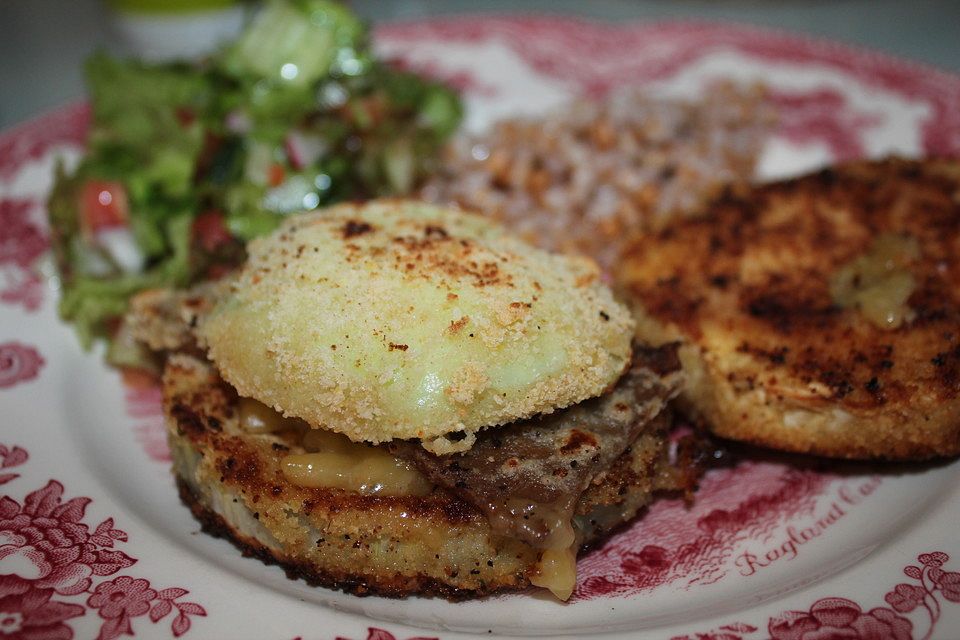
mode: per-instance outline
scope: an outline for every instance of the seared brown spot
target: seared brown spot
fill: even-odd
[[[679,220],[658,234],[637,235],[629,244],[620,272],[624,287],[652,319],[675,328],[695,343],[722,334],[755,358],[754,363],[764,374],[777,370],[777,379],[823,384],[849,409],[909,405],[921,391],[936,402],[960,397],[960,362],[950,367],[947,356],[956,346],[952,337],[960,323],[960,201],[957,197],[960,171],[956,162],[890,160],[878,162],[857,162],[796,179],[763,185],[749,190],[728,189],[710,206],[709,216]],[[888,333],[870,326],[856,310],[842,310],[834,306],[828,283],[838,268],[866,251],[875,237],[883,232],[917,237],[922,255],[910,269],[918,284],[908,303],[918,316],[902,329]]]
[[[678,349],[680,343],[674,342],[657,347],[652,347],[642,344],[634,344],[633,348],[636,359],[643,362],[645,366],[657,374],[663,376],[674,373],[680,370],[681,366]]]
[[[469,322],[469,318],[466,316],[464,316],[459,319],[454,321],[451,321],[449,327],[449,332],[454,334],[460,331]]]
[[[719,289],[725,289],[730,282],[730,278],[727,276],[722,274],[718,274],[710,277],[709,281],[711,286],[715,287]]]
[[[200,416],[192,409],[188,406],[182,403],[174,403],[170,408],[169,412],[172,418],[176,421],[179,432],[190,435],[201,435],[205,430],[204,423]]]
[[[768,361],[774,364],[782,364],[786,361],[786,356],[789,351],[789,347],[783,346],[777,347],[773,349],[764,349],[752,346],[749,342],[743,342],[737,349],[738,353],[750,354]]]
[[[561,448],[561,452],[565,454],[572,453],[586,447],[596,448],[598,443],[595,436],[590,433],[577,430],[573,430],[566,443]]]
[[[263,488],[259,456],[254,451],[245,451],[237,455],[233,455],[220,461],[217,466],[218,471],[226,482],[235,482],[241,485],[256,485],[258,490]]]
[[[344,240],[363,235],[372,231],[373,227],[368,223],[360,221],[349,220],[344,225],[342,229],[342,233]]]

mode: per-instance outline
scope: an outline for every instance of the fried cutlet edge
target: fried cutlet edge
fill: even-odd
[[[454,601],[527,587],[538,566],[539,551],[517,540],[494,535],[484,517],[474,507],[439,489],[426,496],[368,496],[332,489],[307,489],[287,484],[278,467],[287,446],[273,436],[241,436],[236,425],[235,393],[208,364],[193,356],[178,354],[169,358],[164,377],[164,403],[175,474],[182,499],[206,531],[229,540],[246,554],[282,566],[290,577],[301,577],[309,583],[361,595],[404,597],[411,595],[435,596]],[[666,414],[583,495],[578,512],[618,505],[627,516],[593,526],[583,545],[593,543],[609,530],[632,518],[659,492],[689,490],[697,475],[691,469],[671,466],[667,458],[665,435],[669,420]]]
[[[854,460],[880,459],[899,460],[922,460],[957,455],[960,451],[960,403],[944,403],[934,412],[903,414],[880,411],[851,413],[843,411],[828,401],[819,400],[799,401],[770,392],[761,386],[751,386],[743,369],[726,366],[722,358],[711,357],[695,344],[685,342],[678,351],[687,382],[675,402],[680,412],[719,437],[788,452]],[[664,330],[638,309],[639,335],[655,343],[654,336],[664,335]],[[803,421],[791,428],[783,425],[788,420]],[[669,342],[678,339],[677,333],[670,332]]]
[[[912,460],[960,455],[960,305],[934,276],[934,269],[945,274],[942,280],[960,283],[960,265],[952,257],[948,243],[960,244],[960,160],[912,161],[894,158],[881,161],[859,161],[788,180],[728,192],[713,204],[707,217],[681,221],[652,236],[635,237],[623,257],[618,275],[622,293],[632,300],[640,339],[656,344],[679,339],[687,384],[677,403],[719,436],[782,450],[841,458]],[[911,232],[919,236],[924,256],[919,266],[918,285],[910,304],[918,311],[917,323],[891,333],[865,326],[866,321],[833,307],[825,283],[830,273],[866,249],[877,232]],[[763,258],[776,260],[796,242],[811,242],[815,264],[803,264],[808,283],[789,279],[773,288],[738,281],[738,268],[757,268],[742,263],[744,253],[764,251]],[[806,354],[808,345],[817,343],[817,332],[830,337],[823,351]],[[906,203],[917,208],[916,213],[896,223],[895,210]],[[780,247],[756,247],[772,233]],[[842,217],[824,226],[825,212]],[[818,272],[824,282],[808,284]]]

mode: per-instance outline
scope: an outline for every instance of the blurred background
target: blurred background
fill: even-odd
[[[432,16],[491,13],[568,15],[613,22],[684,19],[713,20],[768,26],[867,47],[960,73],[960,0],[595,0],[588,2],[580,0],[358,0],[349,4],[372,24],[423,19]],[[250,4],[237,5],[231,0],[33,0],[1,0],[0,5],[0,128],[5,128],[84,95],[81,67],[84,57],[100,47],[119,52],[167,47],[190,53],[208,40],[237,28]]]

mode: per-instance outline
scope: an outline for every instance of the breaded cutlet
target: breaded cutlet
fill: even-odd
[[[207,528],[313,582],[360,593],[439,595],[456,599],[534,584],[566,601],[576,586],[576,556],[581,547],[630,519],[661,490],[692,489],[697,466],[689,456],[672,454],[668,405],[683,384],[676,344],[652,348],[632,341],[633,315],[599,279],[599,270],[588,260],[542,252],[512,237],[486,217],[411,201],[381,200],[289,216],[274,233],[248,244],[248,261],[235,275],[185,291],[146,292],[135,297],[125,330],[166,356],[163,383],[164,408],[181,496]]]
[[[853,162],[794,179],[728,192],[697,219],[679,221],[659,232],[632,238],[616,273],[624,293],[632,299],[638,323],[638,337],[655,343],[679,339],[686,342],[680,353],[689,379],[680,403],[720,436],[783,450],[846,458],[922,459],[960,454],[960,160],[889,160]]]
[[[541,551],[518,537],[495,533],[484,512],[439,485],[424,495],[368,495],[335,488],[295,486],[280,469],[285,457],[303,452],[302,433],[296,430],[252,434],[240,424],[237,393],[218,376],[211,364],[193,356],[178,353],[167,360],[163,381],[164,404],[175,474],[182,498],[207,532],[228,538],[246,553],[285,567],[289,576],[359,595],[401,597],[414,594],[459,600],[505,590],[522,589],[537,580]],[[696,476],[691,468],[669,459],[666,432],[670,425],[669,412],[662,412],[645,426],[630,448],[611,464],[577,500],[576,512],[585,545],[636,515],[659,491],[690,490]]]
[[[347,204],[287,217],[273,234],[249,242],[247,261],[231,281],[229,291],[198,317],[194,333],[220,373],[240,393],[356,441],[376,443],[415,437],[435,453],[468,450],[480,430],[563,408],[598,395],[619,377],[629,362],[633,322],[629,312],[600,280],[597,266],[586,258],[543,252],[510,235],[488,217],[407,200],[385,200]]]

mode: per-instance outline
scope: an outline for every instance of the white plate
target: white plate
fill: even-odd
[[[94,355],[82,353],[70,329],[56,319],[56,279],[41,277],[46,247],[43,203],[55,158],[77,161],[88,112],[79,105],[48,115],[0,136],[0,483],[6,496],[0,499],[0,638],[138,637],[364,639],[514,635],[642,637],[729,640],[825,638],[956,638],[960,632],[960,488],[958,463],[886,469],[823,463],[809,468],[762,457],[709,473],[691,509],[677,501],[660,502],[641,520],[580,561],[580,584],[572,601],[563,605],[539,593],[521,593],[457,605],[437,600],[358,598],[288,580],[280,570],[240,556],[231,545],[204,535],[177,499],[171,480],[156,390],[129,388]],[[581,92],[600,94],[614,86],[639,83],[658,95],[693,95],[717,78],[766,81],[783,117],[778,136],[764,151],[760,172],[765,178],[797,173],[835,159],[888,154],[958,153],[960,143],[960,78],[866,52],[783,34],[738,27],[683,23],[613,27],[560,19],[481,19],[389,25],[376,33],[380,51],[459,85],[468,96],[470,128],[478,129],[503,114],[539,113]]]

